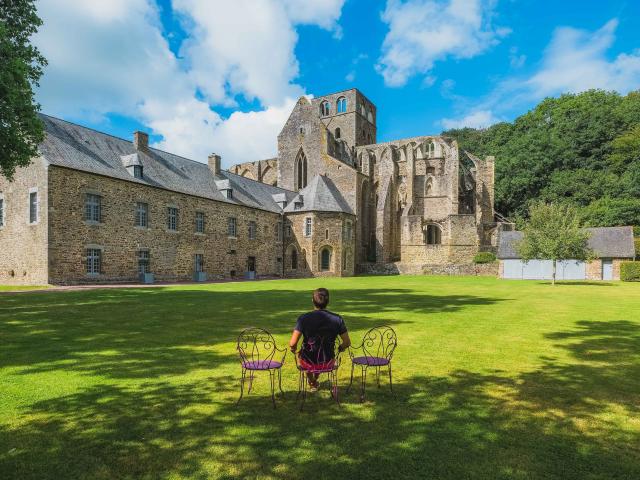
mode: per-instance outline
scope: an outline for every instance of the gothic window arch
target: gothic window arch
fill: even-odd
[[[425,197],[428,197],[433,195],[433,177],[429,176],[426,181],[425,186]]]
[[[367,114],[367,118],[370,123],[373,123],[373,115],[371,110],[369,110]]]
[[[300,150],[296,159],[294,167],[295,189],[300,190],[307,186],[307,160],[304,151]]]
[[[441,245],[441,229],[438,225],[434,224],[428,224],[426,229],[424,231],[424,242],[428,245]]]
[[[320,112],[321,116],[329,116],[330,114],[330,104],[329,102],[325,100],[326,101],[321,102],[320,107]]]
[[[337,113],[345,113],[347,110],[347,99],[344,97],[340,97],[337,101]]]
[[[320,271],[331,271],[332,253],[332,249],[328,246],[324,246],[320,251]]]

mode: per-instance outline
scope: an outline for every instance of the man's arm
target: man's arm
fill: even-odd
[[[344,332],[344,333],[340,335],[341,341],[342,341],[340,346],[339,347],[339,351],[344,351],[351,345],[351,341],[348,332]]]
[[[299,340],[301,336],[302,335],[300,331],[294,329],[289,343],[290,350],[294,353],[296,353]]]

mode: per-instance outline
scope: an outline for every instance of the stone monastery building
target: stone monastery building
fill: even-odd
[[[132,142],[42,114],[47,134],[38,156],[29,167],[18,169],[12,183],[0,176],[0,283],[31,284],[137,281],[143,273],[164,281],[245,277],[348,276],[358,272],[420,273],[459,269],[471,264],[473,256],[480,250],[496,251],[497,233],[502,225],[494,219],[494,158],[480,159],[459,149],[456,141],[438,136],[423,136],[376,144],[376,106],[359,91],[353,89],[313,99],[300,98],[278,137],[278,157],[221,169],[221,157],[213,153],[205,164],[151,148],[146,133],[136,131]]]

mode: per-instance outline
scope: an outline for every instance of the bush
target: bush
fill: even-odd
[[[622,262],[621,264],[620,277],[622,281],[632,282],[636,281],[640,281],[640,262]]]
[[[640,226],[634,226],[633,228],[634,236],[639,237],[640,237]]]
[[[496,255],[491,252],[478,252],[474,257],[473,261],[477,264],[482,264],[491,263],[495,261],[496,261]]]
[[[640,258],[640,238],[635,238],[634,240],[635,248],[635,252],[636,258],[637,260],[639,256]]]

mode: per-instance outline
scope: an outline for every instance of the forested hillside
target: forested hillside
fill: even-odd
[[[442,133],[457,139],[461,147],[477,155],[494,155],[496,159],[496,211],[508,216],[524,215],[531,200],[566,201],[579,206],[586,224],[595,226],[640,225],[640,90],[623,96],[613,92],[592,90],[581,94],[567,94],[560,97],[546,99],[531,111],[519,117],[512,123],[500,123],[481,130],[469,128],[449,130]]]

